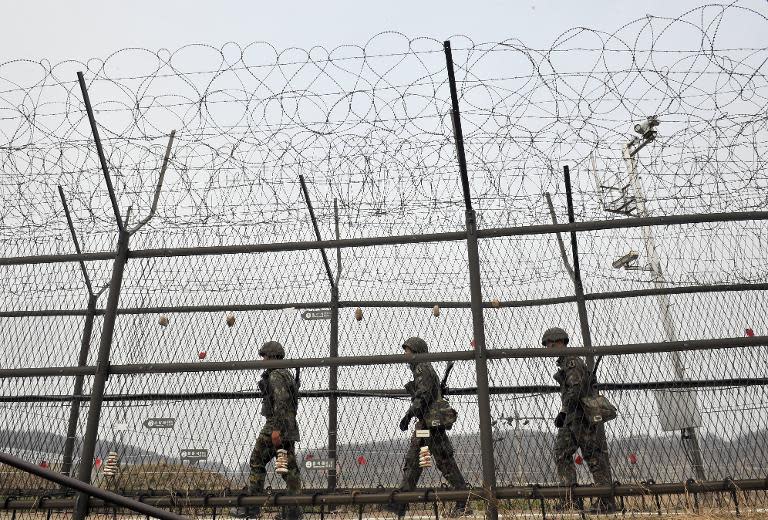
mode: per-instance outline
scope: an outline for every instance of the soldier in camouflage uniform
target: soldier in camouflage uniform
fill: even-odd
[[[562,356],[557,358],[558,371],[553,376],[560,386],[561,402],[561,409],[554,421],[558,431],[554,447],[554,457],[561,485],[570,487],[578,483],[573,457],[579,447],[596,484],[609,486],[611,482],[610,468],[607,459],[607,452],[602,444],[597,425],[589,423],[584,416],[580,399],[588,395],[591,390],[592,376],[584,360],[577,356]],[[541,344],[546,347],[562,348],[567,346],[569,339],[568,334],[563,329],[555,327],[544,332]],[[601,512],[612,512],[616,509],[612,498],[600,500],[597,506]]]
[[[455,460],[453,447],[444,428],[435,428],[429,427],[429,438],[417,438],[414,430],[404,461],[404,476],[399,490],[408,491],[415,489],[422,471],[419,465],[419,449],[425,444],[429,447],[433,460],[445,479],[456,489],[468,489],[467,484]],[[417,418],[416,429],[428,429],[422,419],[430,406],[440,395],[440,383],[439,378],[430,362],[410,363],[414,379],[404,386],[411,396],[411,404],[407,412],[398,425],[402,431],[407,431],[412,418]],[[429,352],[425,341],[418,337],[411,337],[404,342],[403,348],[407,354],[421,354]],[[455,507],[445,516],[454,517],[471,514],[472,512],[465,499],[456,502]],[[387,509],[403,517],[407,509],[407,504],[388,504]]]
[[[261,494],[265,488],[266,466],[277,454],[277,449],[282,448],[288,452],[288,473],[281,475],[286,483],[289,494],[299,494],[301,487],[301,479],[295,455],[295,442],[300,440],[299,431],[296,419],[298,400],[298,388],[293,375],[288,369],[268,369],[263,372],[258,385],[263,396],[261,414],[267,419],[260,432],[249,461],[250,471],[249,481],[251,494]],[[269,341],[260,348],[259,355],[264,359],[283,359],[285,355],[283,346],[275,341]],[[238,510],[237,516],[246,516],[250,518],[259,518],[261,511],[260,506],[252,506]],[[298,520],[301,516],[301,510],[297,507],[287,506],[285,520]]]

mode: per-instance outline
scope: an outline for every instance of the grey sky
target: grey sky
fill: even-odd
[[[13,2],[5,5],[3,30],[0,34],[0,46],[3,50],[3,60],[24,57],[54,61],[101,56],[124,47],[166,48],[173,49],[188,43],[203,42],[217,46],[229,41],[239,42],[266,41],[278,48],[296,46],[307,48],[316,45],[331,47],[341,44],[364,43],[369,37],[382,31],[399,31],[411,36],[428,36],[440,39],[457,34],[467,35],[477,42],[519,38],[529,45],[547,44],[564,31],[574,26],[585,26],[612,32],[628,22],[650,13],[659,17],[676,16],[705,2],[687,0],[683,1],[648,0],[640,4],[602,0],[586,2],[548,1],[535,2],[487,1],[470,2],[451,0],[369,2],[350,0],[331,2],[302,1],[298,2],[263,2],[235,1],[214,3],[197,0],[110,2],[45,0],[36,2]],[[765,1],[747,0],[738,5],[765,11]]]

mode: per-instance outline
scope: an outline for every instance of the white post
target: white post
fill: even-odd
[[[637,163],[631,148],[638,140],[634,139],[623,147],[623,157],[626,164],[631,185],[634,191],[637,216],[641,218],[649,216],[646,208],[644,194],[637,173]],[[650,226],[641,227],[647,256],[653,275],[653,283],[658,288],[666,288],[666,281],[661,266],[654,235]],[[684,443],[690,452],[693,467],[697,480],[705,480],[702,457],[698,441],[696,427],[686,427],[681,432]],[[659,294],[657,298],[662,326],[668,341],[673,342],[678,340],[676,329],[672,316],[669,298],[668,294]],[[685,368],[682,363],[678,352],[669,353],[676,380],[685,380]]]
[[[644,194],[638,178],[636,160],[630,153],[630,146],[636,141],[634,140],[624,146],[623,151],[623,156],[626,164],[631,185],[634,192],[638,218],[649,217],[645,204]],[[654,285],[658,288],[666,288],[666,281],[661,268],[660,259],[656,248],[654,235],[650,226],[641,227],[647,256],[653,275]],[[657,297],[662,325],[667,341],[674,342],[678,340],[676,329],[672,317],[668,294],[661,294]],[[685,379],[685,369],[682,363],[678,352],[669,353],[675,373],[676,379],[681,380]]]

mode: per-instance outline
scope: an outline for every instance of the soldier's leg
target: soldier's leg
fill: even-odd
[[[455,489],[467,489],[468,486],[456,462],[454,454],[454,449],[445,429],[431,429],[428,441],[429,448],[436,465],[444,477],[451,485]],[[448,516],[455,516],[467,513],[467,499],[456,501],[454,510]]]
[[[577,443],[588,466],[596,485],[610,485],[611,481],[610,474],[606,466],[603,451],[597,430],[595,426],[584,425],[574,431]]]
[[[411,438],[409,446],[404,458],[403,467],[403,478],[399,490],[408,491],[415,489],[423,469],[419,467],[418,458],[419,450],[421,446],[421,439],[416,437],[415,432]],[[407,510],[407,504],[396,503],[390,503],[385,506],[386,510],[396,513],[399,516],[403,516]]]
[[[416,438],[415,433],[411,438],[409,446],[404,459],[403,468],[403,478],[399,489],[409,491],[415,489],[422,472],[422,469],[419,465],[419,452],[421,445],[421,438]]]
[[[577,484],[577,477],[573,459],[573,455],[578,448],[573,433],[569,427],[563,427],[558,429],[554,447],[554,456],[558,477],[562,486],[571,486]]]
[[[286,484],[289,494],[299,494],[301,490],[301,480],[300,471],[296,460],[295,451],[295,442],[283,442],[282,448],[287,450],[288,464],[288,473],[281,475]],[[286,520],[295,520],[301,517],[302,513],[301,508],[297,506],[289,506],[285,508],[286,516]]]
[[[270,437],[264,434],[260,434],[253,449],[249,462],[250,469],[249,480],[249,489],[251,494],[259,494],[263,492],[265,484],[266,474],[266,466],[276,454]],[[253,506],[246,509],[250,516],[258,516],[261,510],[260,506]]]
[[[607,486],[611,486],[611,479],[610,468],[607,462],[608,452],[604,449],[600,433],[597,427],[584,425],[577,433],[577,442],[582,452],[584,459],[587,463],[596,485]],[[602,512],[613,512],[615,509],[615,502],[613,497],[606,497],[598,500],[596,509]]]

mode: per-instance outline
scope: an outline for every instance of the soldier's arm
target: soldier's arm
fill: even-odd
[[[564,367],[564,377],[562,399],[562,411],[568,413],[575,411],[580,405],[580,398],[584,396],[585,383],[587,374],[587,369],[585,363],[579,358],[573,358],[567,360]]]
[[[432,394],[428,371],[418,367],[414,373],[413,390],[411,405],[408,412],[415,417],[419,417],[423,415],[431,403]]]
[[[293,412],[293,399],[290,384],[284,377],[275,371],[270,374],[269,383],[272,395],[273,411],[272,419],[275,427],[283,434],[287,432],[290,424],[291,413]]]

